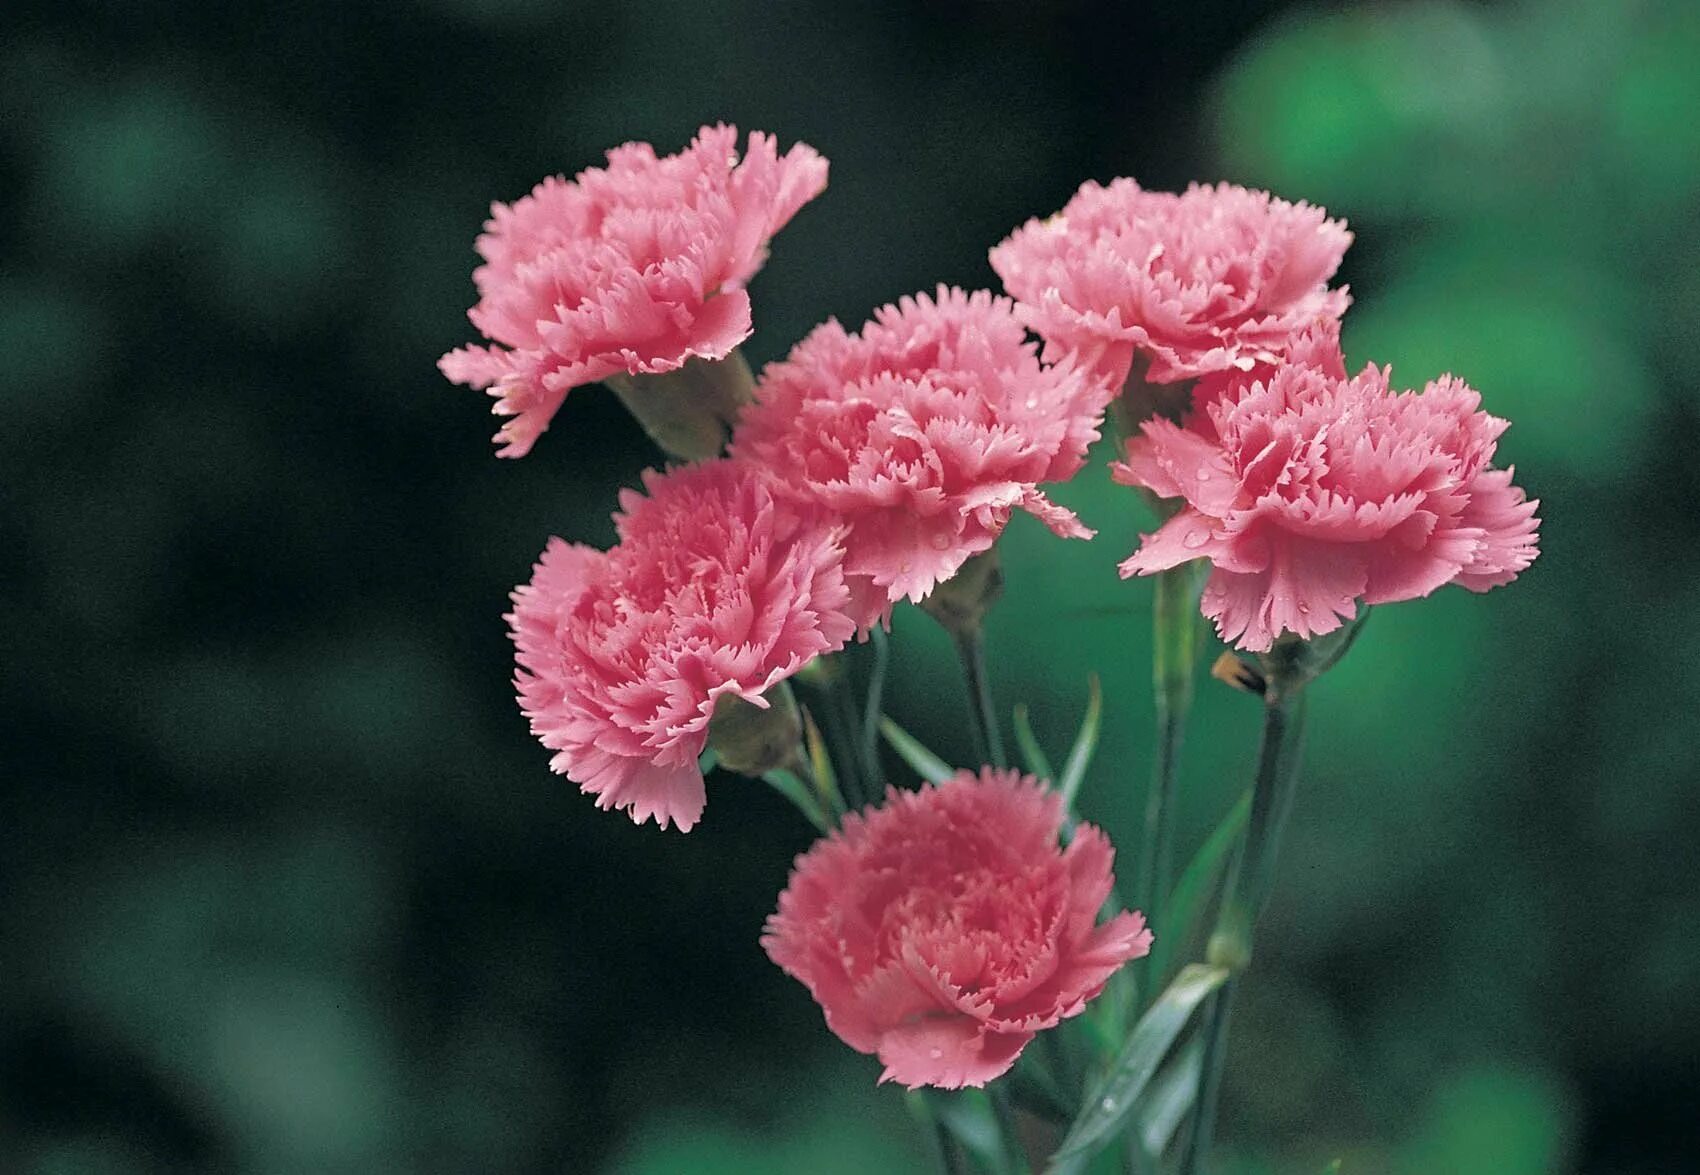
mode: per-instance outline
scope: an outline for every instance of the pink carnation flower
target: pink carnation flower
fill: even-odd
[[[1072,512],[1049,501],[1037,486],[1073,477],[1096,436],[1109,395],[1105,385],[1070,362],[1043,366],[1006,299],[940,286],[935,299],[919,294],[879,309],[858,336],[829,320],[797,345],[786,360],[767,367],[733,436],[732,452],[778,472],[794,492],[838,515],[848,527],[846,564],[865,624],[903,597],[920,601],[972,556],[991,548],[1015,508],[1027,509],[1064,537],[1091,537]]]
[[[880,1080],[948,1088],[982,1085],[1007,1071],[1035,1034],[1081,1012],[1121,965],[1148,952],[1153,938],[1140,914],[1122,912],[1098,926],[1095,919],[1112,886],[1113,849],[1097,828],[1081,824],[1067,849],[1057,847],[1063,813],[1059,796],[1028,776],[987,768],[977,776],[967,771],[919,792],[889,791],[886,806],[847,817],[842,827],[801,856],[761,940],[771,959],[807,987],[823,1009],[829,1028],[855,1050],[877,1054],[886,1067]]]
[[[751,334],[751,307],[745,285],[765,261],[768,240],[826,186],[827,162],[802,143],[780,157],[774,137],[752,132],[743,162],[739,162],[735,127],[703,127],[690,147],[660,159],[648,143],[629,143],[608,153],[606,168],[589,168],[570,181],[551,176],[513,205],[496,204],[476,247],[486,262],[473,272],[480,300],[468,313],[472,322],[495,346],[468,345],[444,355],[438,366],[451,381],[492,390],[496,413],[509,418],[496,436],[503,456],[523,456],[550,422],[569,389],[620,373],[632,375],[674,371],[691,359],[722,360]]]
[[[1089,180],[1057,215],[1028,222],[990,252],[990,262],[1017,301],[1022,321],[1047,341],[1046,358],[1071,351],[1099,367],[1116,388],[1126,381],[1137,353],[1149,359],[1148,382],[1162,384],[1273,360],[1292,334],[1317,320],[1338,318],[1350,303],[1347,290],[1326,288],[1353,237],[1341,221],[1327,219],[1323,209],[1231,185],[1192,186],[1183,194],[1143,191],[1134,180],[1123,178],[1103,187]]]
[[[528,584],[515,589],[509,624],[517,650],[519,703],[544,746],[556,751],[550,767],[573,778],[603,808],[626,808],[634,820],[690,830],[705,807],[704,779],[698,767],[717,699],[732,694],[765,708],[763,693],[820,654],[839,649],[853,634],[837,532],[818,526],[778,499],[762,471],[720,460],[643,477],[648,497],[626,490],[615,518],[619,543],[607,552],[551,538]]]
[[[1214,565],[1201,604],[1223,638],[1248,651],[1266,651],[1282,632],[1305,638],[1332,631],[1356,614],[1356,601],[1378,604],[1419,598],[1450,582],[1479,592],[1510,582],[1537,557],[1537,504],[1511,483],[1512,471],[1489,467],[1506,422],[1480,410],[1480,395],[1450,375],[1429,383],[1421,393],[1390,391],[1390,369],[1370,367],[1347,379],[1330,331],[1318,331],[1294,344],[1294,354],[1307,361],[1282,364],[1264,378],[1231,381],[1196,408],[1182,426],[1160,418],[1147,420],[1112,475],[1119,483],[1146,487],[1161,496],[1184,499],[1184,507],[1121,565],[1121,575],[1150,574],[1202,557]]]

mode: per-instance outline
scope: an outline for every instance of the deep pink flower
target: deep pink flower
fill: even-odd
[[[820,654],[841,648],[856,627],[843,612],[848,602],[838,534],[777,499],[765,473],[725,459],[644,476],[648,497],[626,490],[614,519],[620,542],[607,552],[551,538],[529,583],[515,590],[509,624],[517,650],[519,703],[543,745],[557,752],[550,764],[597,797],[597,806],[627,809],[634,820],[690,830],[705,806],[704,783],[698,765],[717,698],[730,693],[764,708],[763,693]]]
[[[1091,537],[1072,512],[1049,501],[1037,486],[1073,477],[1096,436],[1110,392],[1071,362],[1042,365],[1006,299],[940,286],[935,299],[921,294],[881,308],[859,334],[848,334],[835,320],[818,327],[782,361],[766,368],[733,436],[732,452],[778,472],[795,493],[839,516],[848,527],[846,565],[866,624],[904,597],[919,601],[971,557],[992,547],[1014,508],[1027,509],[1064,537]]]
[[[761,940],[771,959],[810,989],[833,1032],[858,1052],[877,1054],[886,1067],[880,1080],[948,1088],[982,1085],[1007,1071],[1034,1034],[1082,1011],[1121,965],[1148,952],[1153,938],[1140,914],[1120,912],[1099,926],[1095,919],[1113,884],[1113,849],[1097,828],[1080,825],[1067,849],[1058,849],[1061,797],[1030,777],[989,768],[913,792],[889,790],[885,806],[847,817],[842,827],[801,856]]]
[[[1197,407],[1182,426],[1158,417],[1145,422],[1113,477],[1186,503],[1121,566],[1122,575],[1149,574],[1201,557],[1214,565],[1201,604],[1223,638],[1248,651],[1265,651],[1282,632],[1306,638],[1331,631],[1356,614],[1357,601],[1376,604],[1419,598],[1450,582],[1481,592],[1512,580],[1537,557],[1537,504],[1511,483],[1512,471],[1490,468],[1498,438],[1509,424],[1482,411],[1479,394],[1450,376],[1432,382],[1420,393],[1389,390],[1390,369],[1370,367],[1346,379],[1330,331],[1296,342],[1293,353],[1311,361],[1284,363],[1262,378],[1232,381]]]
[[[1329,220],[1322,209],[1232,185],[1192,186],[1183,194],[1146,191],[1125,177],[1105,187],[1089,180],[1056,216],[1031,220],[990,252],[991,264],[1016,300],[1021,320],[1047,341],[1046,358],[1074,351],[1120,388],[1138,353],[1150,361],[1146,379],[1159,385],[1275,359],[1290,336],[1319,319],[1339,318],[1349,303],[1347,290],[1326,288],[1352,238],[1341,221]]]
[[[774,137],[752,132],[744,159],[739,162],[735,127],[704,127],[686,150],[660,159],[648,143],[629,143],[608,153],[606,168],[589,168],[570,181],[551,176],[513,205],[496,204],[476,247],[486,262],[473,272],[480,299],[468,318],[495,346],[468,345],[446,354],[438,366],[451,381],[492,390],[496,413],[509,418],[496,436],[503,456],[523,456],[547,427],[569,389],[619,373],[634,375],[676,370],[691,359],[721,360],[751,334],[751,307],[745,285],[765,261],[768,240],[826,186],[827,162],[803,143],[780,157]]]

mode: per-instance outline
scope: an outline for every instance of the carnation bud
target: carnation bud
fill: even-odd
[[[708,730],[708,746],[717,753],[720,766],[742,775],[757,777],[797,761],[802,733],[802,718],[788,684],[782,682],[763,696],[769,705],[763,708],[735,694],[725,694],[717,699]]]
[[[754,379],[740,350],[734,349],[726,359],[717,362],[694,357],[675,371],[644,374],[615,374],[605,380],[655,443],[669,455],[687,461],[707,460],[719,455],[743,406],[750,401]]]
[[[1002,595],[1004,583],[998,551],[994,546],[966,561],[952,578],[940,584],[918,605],[955,638],[979,631],[985,615]]]

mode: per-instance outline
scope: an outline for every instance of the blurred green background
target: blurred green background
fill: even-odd
[[[1233,1172],[1441,1175],[1686,1172],[1700,1164],[1700,816],[1696,345],[1700,295],[1700,5],[1630,0],[1291,6],[1267,0],[885,4],[728,2],[11,0],[0,20],[0,1172],[501,1172],[747,1175],[924,1171],[929,1157],[875,1063],[838,1045],[803,991],[764,960],[756,936],[808,827],[758,784],[714,778],[707,821],[685,838],[603,814],[547,770],[512,701],[503,605],[549,534],[606,543],[614,491],[655,455],[606,395],[582,392],[528,460],[495,461],[484,399],[439,378],[435,357],[469,337],[471,243],[488,206],[632,137],[672,150],[719,117],[812,143],[833,160],[832,186],[783,233],[755,287],[758,363],[831,313],[858,324],[873,306],[935,283],[992,284],[984,250],[1026,217],[1058,209],[1082,179],[1129,174],[1156,188],[1225,177],[1322,203],[1351,222],[1349,358],[1393,363],[1401,386],[1456,370],[1515,422],[1501,452],[1544,505],[1543,558],[1514,587],[1381,609],[1352,657],[1316,690],[1307,777],[1232,1045],[1223,1130]],[[1005,543],[1010,589],[990,638],[1003,702],[1025,698],[1054,749],[1071,737],[1093,667],[1105,676],[1110,728],[1084,803],[1130,852],[1147,771],[1149,589],[1112,573],[1148,520],[1097,468],[1060,493],[1102,537],[1067,545],[1020,518]],[[1206,682],[1186,758],[1185,839],[1200,837],[1250,772],[1256,706]],[[936,748],[965,750],[954,666],[921,617],[900,613],[893,713]]]

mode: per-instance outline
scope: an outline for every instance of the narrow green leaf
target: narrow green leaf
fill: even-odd
[[[809,709],[805,707],[802,711],[804,726],[804,740],[817,795],[820,801],[822,811],[835,823],[845,813],[846,807],[838,785],[831,758],[824,739]]]
[[[1094,674],[1089,677],[1089,695],[1086,713],[1057,785],[1062,795],[1065,812],[1073,812],[1075,799],[1097,745],[1100,730],[1102,707],[1102,695],[1098,676]]]
[[[1201,1042],[1195,1040],[1182,1050],[1171,1063],[1164,1067],[1150,1085],[1142,1101],[1140,1115],[1140,1136],[1142,1144],[1153,1161],[1159,1159],[1168,1146],[1177,1128],[1195,1102],[1203,1052]]]
[[[1014,708],[1013,720],[1017,744],[1028,772],[1040,779],[1048,781],[1055,779],[1051,766],[1030,725],[1028,709],[1024,702]]]
[[[764,773],[762,779],[797,807],[821,833],[829,832],[831,825],[811,789],[793,773],[784,769],[777,769]]]
[[[1183,955],[1201,925],[1213,890],[1233,847],[1238,841],[1248,821],[1252,796],[1248,789],[1238,800],[1208,838],[1182,873],[1161,909],[1160,918],[1153,924],[1156,934],[1150,959],[1149,973],[1154,984],[1161,984],[1167,976],[1172,960]]]
[[[931,1090],[928,1095],[928,1103],[938,1123],[970,1153],[986,1170],[1002,1175],[1014,1175],[1009,1171],[1008,1144],[991,1100],[984,1089],[963,1089],[959,1091]]]
[[[1230,976],[1227,969],[1200,964],[1188,965],[1138,1022],[1108,1073],[1092,1089],[1074,1123],[1047,1167],[1047,1175],[1070,1175],[1081,1170],[1092,1155],[1115,1139],[1129,1124],[1141,1096],[1162,1061],[1201,1002]]]
[[[880,730],[887,742],[905,762],[909,766],[924,779],[933,783],[940,783],[954,775],[955,771],[942,760],[888,717],[881,717]]]

